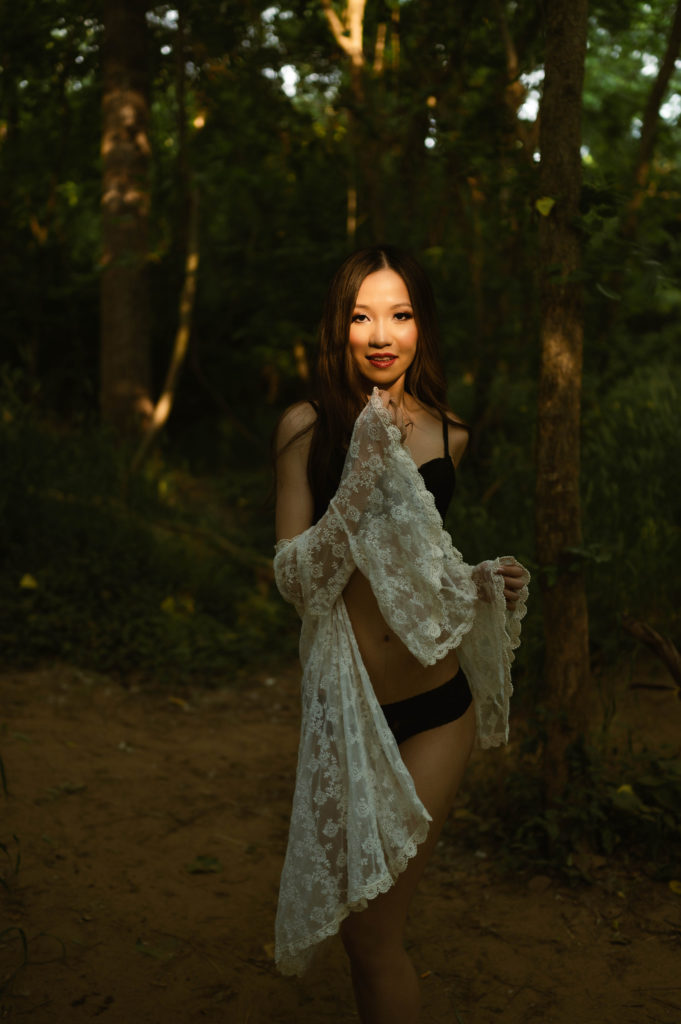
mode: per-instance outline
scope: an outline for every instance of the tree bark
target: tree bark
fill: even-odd
[[[539,563],[545,637],[544,687],[546,692],[547,732],[544,754],[546,795],[551,803],[561,796],[568,778],[567,750],[584,734],[589,678],[588,617],[583,573],[570,550],[581,545],[580,476],[580,408],[583,334],[580,275],[580,243],[577,227],[581,178],[581,105],[587,26],[587,0],[545,0],[546,29],[545,79],[540,122],[540,195],[555,200],[549,212],[539,218],[539,269],[541,292],[541,356],[538,398],[536,517],[536,550]]]
[[[321,0],[325,15],[333,37],[350,62],[350,78],[352,94],[352,103],[346,106],[346,115],[348,119],[350,150],[348,164],[346,231],[348,246],[353,249],[356,244],[358,217],[358,169],[361,164],[361,146],[359,137],[357,113],[365,104],[364,77],[365,66],[364,47],[364,15],[366,0],[346,0],[342,18],[337,13],[330,0]]]
[[[148,35],[145,0],[104,0],[104,17],[102,127],[102,238],[100,399],[102,419],[121,433],[135,434],[143,430],[153,409],[150,394],[149,294],[147,281],[150,147],[149,136]]]

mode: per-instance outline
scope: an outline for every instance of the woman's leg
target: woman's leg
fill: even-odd
[[[433,818],[427,839],[419,847],[416,855],[388,892],[373,899],[365,910],[350,915],[341,925],[341,936],[350,961],[354,990],[362,1024],[417,1024],[419,1009],[419,989],[417,976],[402,944],[410,900],[452,805],[472,749],[475,732],[474,709],[471,705],[462,718],[411,737],[400,745],[400,753],[413,778],[418,795]]]

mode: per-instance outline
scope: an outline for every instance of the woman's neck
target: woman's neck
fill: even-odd
[[[414,402],[411,395],[405,389],[403,376],[390,385],[381,389],[383,392],[387,392],[390,396],[391,401],[398,407],[406,411],[411,411],[413,407]],[[367,397],[371,394],[375,385],[371,382]]]

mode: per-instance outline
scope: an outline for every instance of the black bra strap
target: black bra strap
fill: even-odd
[[[448,424],[449,422],[446,416],[443,415],[442,419],[443,423],[443,433],[444,453],[444,457],[449,457],[449,445]]]

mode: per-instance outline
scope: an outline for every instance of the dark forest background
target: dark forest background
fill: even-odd
[[[583,372],[572,367],[581,393],[580,537],[552,564],[536,555],[536,459],[545,288],[562,273],[543,259],[540,233],[560,211],[563,193],[547,191],[541,172],[548,150],[562,145],[560,119],[540,146],[542,88],[549,33],[567,3],[314,0],[274,4],[253,0],[164,4],[29,0],[0,8],[0,548],[0,646],[6,667],[63,659],[132,681],[182,685],[242,685],[255,666],[273,666],[295,654],[298,623],[276,593],[271,574],[270,436],[282,409],[308,392],[323,293],[334,267],[355,247],[384,240],[408,247],[428,269],[438,300],[451,406],[474,430],[448,525],[468,562],[512,551],[537,578],[516,673],[519,707],[533,722],[527,749],[535,750],[557,724],[547,713],[545,636],[565,628],[545,595],[567,574],[582,581],[588,601],[591,675],[582,681],[606,718],[645,640],[671,669],[663,685],[679,686],[681,526],[679,315],[681,311],[681,171],[679,155],[681,21],[676,3],[602,0],[589,7],[581,109],[581,186],[567,228],[578,241],[582,263],[569,277],[585,342]],[[679,827],[647,790],[638,794],[662,831]],[[585,772],[585,738],[567,729],[578,768]],[[667,764],[659,778],[680,792],[681,781]],[[551,509],[542,507],[539,528],[551,530]]]

